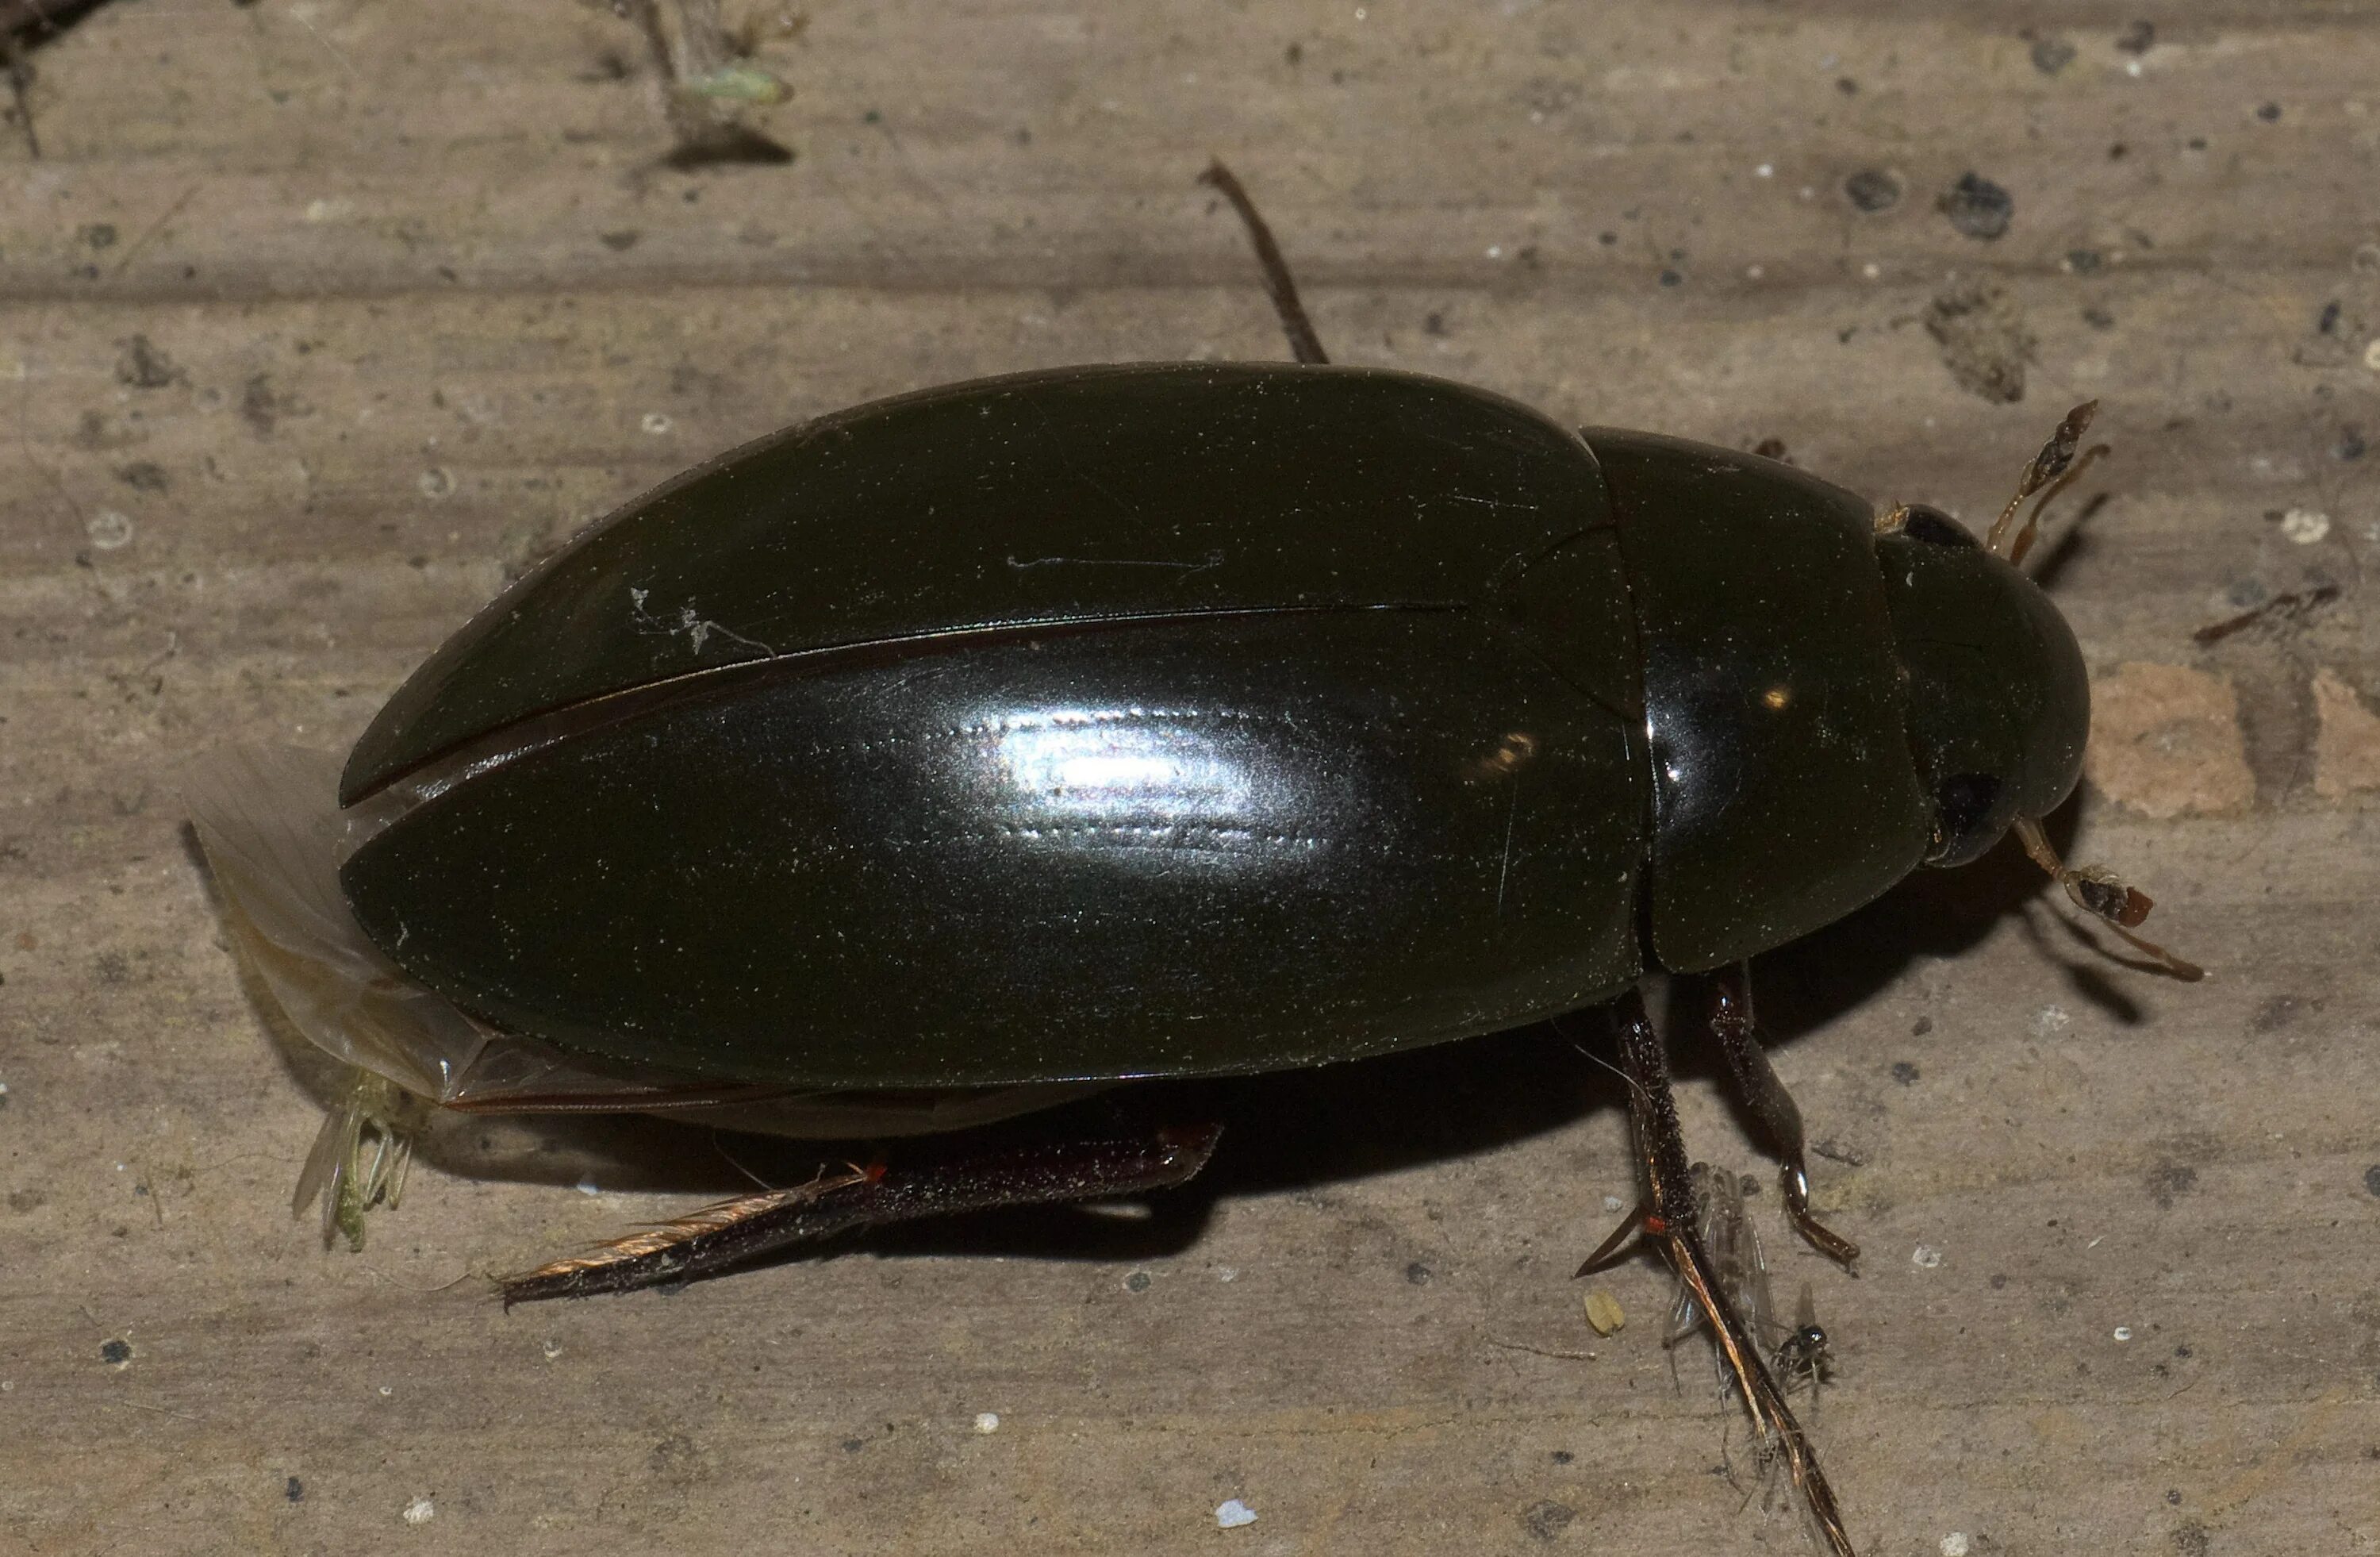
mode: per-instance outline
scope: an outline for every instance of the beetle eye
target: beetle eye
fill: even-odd
[[[1961,863],[1980,853],[2006,826],[2009,819],[1997,813],[1996,805],[2004,785],[1997,776],[1985,773],[1961,773],[1945,778],[1937,788],[1934,841],[1927,857],[1928,863]]]
[[[1940,510],[1925,505],[1907,505],[1903,515],[1900,533],[1915,541],[1968,550],[1981,550],[1981,542],[1958,521]]]

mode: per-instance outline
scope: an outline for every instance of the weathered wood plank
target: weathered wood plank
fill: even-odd
[[[1193,177],[1211,151],[1232,159],[1265,205],[1337,355],[1477,381],[1567,416],[1757,444],[1867,491],[1987,513],[2067,403],[2095,395],[2116,454],[2057,587],[2090,655],[2104,714],[2079,840],[2160,895],[2159,932],[2219,972],[2185,990],[2084,955],[2011,860],[1921,882],[1761,968],[1781,1068],[1828,1149],[1821,1195],[1873,1254],[1854,1283],[1771,1239],[1787,1283],[1811,1277],[1845,1368],[1815,1428],[1864,1551],[2336,1551],[2380,1540],[2368,1454],[2380,1437],[2380,1050],[2376,1052],[2380,639],[2364,596],[2380,466],[2380,30],[2368,5],[2178,4],[2135,51],[2131,5],[1430,6],[827,6],[760,51],[795,96],[754,121],[798,155],[791,166],[669,170],[662,91],[636,28],[601,7],[115,3],[33,55],[42,161],[0,125],[0,1551],[442,1550],[1176,1551],[1223,1539],[1270,1551],[1731,1551],[1794,1538],[1713,1476],[1729,1418],[1694,1356],[1677,1393],[1657,1340],[1669,1279],[1643,1266],[1608,1277],[1635,1322],[1597,1341],[1568,1273],[1632,1185],[1613,1088],[1557,1044],[1501,1043],[1261,1094],[1188,1212],[1142,1225],[1043,1219],[882,1243],[663,1295],[501,1313],[478,1281],[743,1182],[705,1140],[650,1125],[448,1127],[367,1255],[324,1257],[282,1210],[318,1106],[228,952],[171,793],[176,765],[220,738],[346,742],[401,675],[507,577],[587,520],[686,464],[798,418],[919,384],[1072,360],[1281,354],[1236,227]],[[1927,322],[1978,286],[2031,354],[2017,403],[1962,388]],[[2012,197],[2005,237],[1963,237],[1935,201],[1970,170]],[[2329,603],[2202,647],[2191,633],[2282,594],[2332,587]],[[1683,1100],[1706,1154],[1749,1163],[1724,1110],[1700,1083]],[[1259,1522],[1219,1536],[1212,1509],[1236,1496]]]

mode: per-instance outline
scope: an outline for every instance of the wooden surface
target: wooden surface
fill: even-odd
[[[792,101],[743,117],[792,164],[668,166],[687,128],[638,24],[598,6],[117,0],[30,56],[41,161],[0,125],[0,1551],[1728,1551],[1801,1549],[1798,1528],[1714,1475],[1731,1423],[1696,1352],[1675,1386],[1658,1339],[1671,1280],[1645,1262],[1605,1277],[1632,1322],[1598,1341],[1569,1272],[1634,1188],[1612,1084],[1558,1039],[1523,1037],[1239,1095],[1212,1180],[1144,1222],[1050,1216],[870,1245],[662,1295],[502,1312],[480,1280],[744,1183],[708,1137],[660,1127],[444,1129],[365,1254],[324,1256],[285,1203],[320,1107],[230,951],[174,798],[176,765],[229,737],[345,745],[401,676],[511,574],[590,517],[686,464],[795,419],[933,382],[1075,360],[1281,354],[1238,231],[1194,174],[1223,153],[1263,201],[1337,355],[1475,381],[1570,418],[1756,444],[1865,492],[1988,514],[2068,403],[2095,395],[2117,453],[2076,494],[2107,493],[2054,570],[2099,685],[2100,732],[2076,841],[2160,896],[2154,930],[2218,971],[2188,989],[2091,955],[2017,861],[1931,877],[1758,968],[1779,1064],[1824,1147],[1821,1202],[1871,1253],[1857,1281],[1797,1249],[1755,1199],[1786,1291],[1810,1279],[1842,1363],[1815,1428],[1864,1551],[2342,1553],[2380,1544],[2380,1051],[2374,1051],[2380,660],[2365,572],[2379,555],[2380,25],[2365,3],[2168,4],[2143,40],[2126,5],[1779,3],[1057,6],[820,3],[759,44]],[[2013,201],[2003,237],[1969,237],[1937,202],[1971,171]],[[1706,1080],[1685,1098],[1699,1154],[1755,1164]],[[2193,630],[2325,587],[2211,645]]]

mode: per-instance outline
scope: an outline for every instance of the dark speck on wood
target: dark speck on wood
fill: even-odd
[[[1858,211],[1872,213],[1887,210],[1899,203],[1903,194],[1903,184],[1898,176],[1884,169],[1867,168],[1854,173],[1846,179],[1844,187],[1846,196]]]
[[[2014,203],[2011,194],[2004,188],[1970,170],[1938,198],[1937,204],[1959,233],[1984,241],[1997,240],[2007,233],[2012,220]]]

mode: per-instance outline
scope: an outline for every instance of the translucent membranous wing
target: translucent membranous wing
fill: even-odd
[[[409,981],[369,943],[347,906],[335,874],[350,827],[334,804],[339,760],[328,754],[286,748],[233,747],[209,754],[185,779],[185,799],[225,899],[234,932],[282,1009],[303,1036],[328,1053],[426,1100],[452,1102],[496,1036],[438,996]]]
[[[681,1074],[601,1066],[494,1028],[407,978],[362,934],[339,884],[337,866],[385,821],[385,815],[341,811],[334,804],[339,760],[328,754],[286,748],[233,747],[212,753],[187,775],[184,795],[240,943],[298,1031],[325,1052],[419,1099],[475,1112],[649,1111],[739,1129],[821,1137],[925,1133],[958,1128],[1057,1102],[1093,1088],[1052,1086],[829,1095],[715,1082]]]
[[[1710,1257],[1717,1283],[1755,1337],[1766,1340],[1777,1328],[1772,1294],[1765,1257],[1745,1205],[1742,1180],[1730,1171],[1696,1162],[1690,1170],[1699,1238]],[[1673,1311],[1671,1344],[1705,1328],[1709,1321],[1689,1291],[1682,1286]],[[1722,1356],[1718,1362],[1723,1390],[1732,1389],[1732,1377]]]

